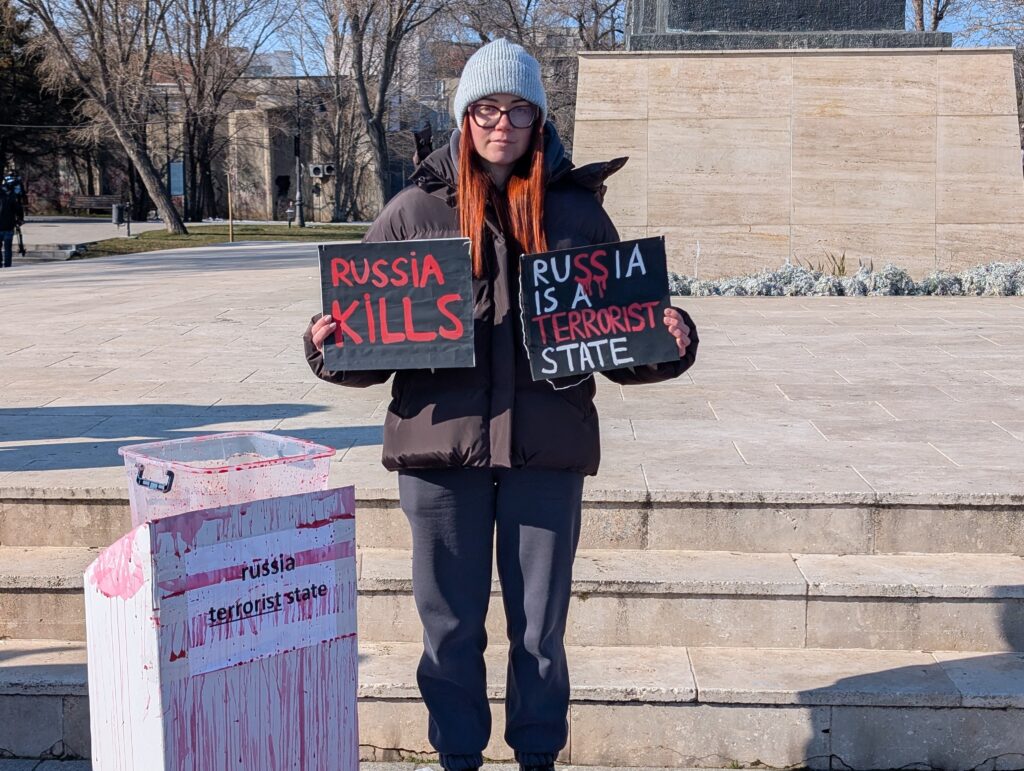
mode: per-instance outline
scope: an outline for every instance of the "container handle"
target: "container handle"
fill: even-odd
[[[174,472],[170,470],[167,471],[167,481],[163,483],[144,478],[144,466],[138,463],[137,468],[136,484],[143,487],[165,493],[169,492],[172,487],[174,479]]]

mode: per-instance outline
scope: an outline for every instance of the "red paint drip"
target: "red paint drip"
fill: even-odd
[[[295,526],[299,529],[311,529],[318,528],[329,525],[337,521],[354,519],[354,515],[347,513],[342,513],[337,515],[333,515],[322,519],[299,523]]]

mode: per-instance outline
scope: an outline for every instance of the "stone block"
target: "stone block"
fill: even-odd
[[[64,696],[63,701],[63,731],[64,751],[68,757],[83,758],[91,757],[90,721],[89,714],[89,702],[87,696]]]
[[[34,695],[85,696],[87,692],[85,672],[86,650],[84,643],[47,639],[39,640],[0,639],[0,695]]]
[[[596,161],[603,161],[627,155],[629,160],[624,167],[608,180],[604,204],[616,225],[639,227],[647,224],[648,152],[647,122],[643,120],[585,120],[576,122],[574,145],[580,148],[578,152],[574,152],[573,160],[579,166]]]
[[[1024,653],[1002,653],[982,655],[943,651],[932,654],[946,675],[955,685],[961,694],[961,706],[1000,709],[1005,707],[1024,708]]]
[[[671,647],[646,648],[640,651],[633,647],[610,647],[569,647],[567,651],[571,681],[571,700],[576,701],[667,703],[691,702],[696,700],[697,692],[688,652],[685,648]]]
[[[915,52],[911,55],[891,54],[857,55],[855,67],[849,55],[793,56],[793,85],[792,106],[794,118],[855,117],[888,117],[888,125],[909,122],[909,116],[934,116],[936,100],[936,56]]]
[[[9,695],[0,697],[0,756],[37,758],[62,754],[63,746],[63,701],[61,696],[39,696]]]
[[[585,502],[583,506],[581,524],[580,549],[636,549],[645,548],[648,540],[648,510],[641,504]]]
[[[701,703],[905,706],[955,707],[960,705],[960,692],[929,654],[920,652],[797,649],[768,651],[731,648],[692,648],[690,654]]]
[[[804,601],[803,597],[708,597],[580,596],[573,599],[569,610],[567,643],[577,645],[716,646],[749,647],[804,647]]]
[[[21,499],[0,503],[0,546],[78,547],[82,546],[107,547],[130,529],[130,510],[124,501],[90,500],[86,501]]]
[[[936,185],[936,222],[942,224],[966,223],[985,224],[1007,222],[1007,213],[1024,211],[1024,178],[1021,173],[1020,130],[1015,111],[1013,115],[985,116],[939,116],[937,122],[938,142],[943,149],[938,158]]]
[[[792,227],[792,253],[795,261],[805,265],[822,266],[827,273],[831,265],[827,255],[833,255],[837,260],[844,256],[848,275],[852,275],[860,263],[873,263],[876,270],[890,262],[908,270],[915,278],[920,278],[935,269],[936,234],[934,224],[905,224],[891,221],[866,224],[837,224],[827,223],[810,225],[800,224]]]
[[[566,650],[571,678],[570,698],[575,701],[620,702],[686,702],[695,700],[696,692],[687,649],[675,647],[640,648],[632,647],[580,647],[568,646]],[[415,674],[423,649],[422,643],[363,643],[361,647],[360,699],[418,699],[419,693]],[[485,653],[488,698],[498,701],[505,698],[508,645],[490,642]]]
[[[665,502],[654,504],[649,516],[649,549],[699,549],[759,552],[864,553],[870,551],[871,506],[839,506],[791,505],[783,506],[727,504],[683,505]]]
[[[427,737],[428,713],[424,704],[418,699],[393,700],[368,699],[360,700],[358,707],[360,731],[360,756],[363,761],[411,761],[437,756]],[[503,739],[504,729],[504,704],[493,700],[490,705],[492,718],[491,740],[484,752],[485,759],[492,761],[510,761],[514,758],[512,750],[508,748]]]
[[[369,642],[389,641],[402,642],[414,642],[422,640],[423,635],[422,626],[411,593],[399,594],[388,592],[361,592],[357,603],[358,625],[360,639]],[[488,626],[492,627],[491,618],[494,614],[489,613]]]
[[[846,503],[860,504],[869,502],[873,497],[873,492],[867,482],[849,467],[820,464],[809,464],[796,468],[790,465],[763,464],[749,465],[738,462],[734,465],[713,464],[685,467],[677,462],[665,461],[654,461],[643,464],[653,498],[660,501],[679,499],[680,494],[699,495],[704,499],[720,500],[724,497],[745,502],[758,502],[785,494],[805,496],[823,504]],[[804,427],[795,422],[792,426],[772,426],[782,442],[797,441]],[[765,431],[765,421],[757,428],[768,435],[773,431]],[[815,431],[807,421],[802,421],[809,432]],[[812,434],[810,441],[819,441]]]
[[[399,505],[397,500],[375,500],[363,501],[359,500],[356,506],[356,546],[361,549],[370,548],[408,549],[412,547],[410,526]]]
[[[689,119],[735,119],[788,117],[790,113],[793,61],[792,57],[722,57],[683,56],[649,58],[648,87],[648,107],[650,120]]]
[[[947,600],[925,599],[915,602],[902,599],[811,598],[807,602],[806,631],[806,648],[858,648],[900,650],[1000,651],[1024,650],[1024,600]]]
[[[636,766],[638,762],[650,767],[719,768],[752,766],[784,767],[805,765],[814,769],[829,768],[829,708],[812,706],[764,708],[694,704],[650,705],[609,705],[574,703],[570,709],[570,723],[573,740],[571,758],[573,765]]]
[[[743,554],[741,560],[736,552],[711,551],[647,550],[638,553],[632,550],[578,552],[574,566],[572,587],[574,594],[593,598],[599,596],[648,597],[665,596],[732,596],[803,597],[806,591],[806,581],[788,554]]]
[[[80,588],[69,590],[46,590],[22,589],[0,590],[0,638],[79,640],[85,640],[84,600]]]
[[[982,768],[990,771],[1024,768],[1024,710],[944,709],[914,709],[859,707],[833,707],[831,724],[831,749],[833,757],[845,768],[901,768],[920,766],[931,768],[962,769]]]
[[[621,120],[625,119],[646,120],[648,113],[648,65],[645,57],[615,56],[598,56],[580,56],[575,120],[579,122],[594,120]]]
[[[939,269],[956,273],[966,268],[990,262],[1013,262],[1022,258],[1020,243],[1024,243],[1024,223],[1004,223],[995,224],[937,224],[936,229],[936,264]]]
[[[806,554],[794,556],[797,565],[808,583],[808,598],[822,597],[879,598],[1007,599],[1018,600],[1024,598],[1024,559],[1016,556],[995,554],[979,555],[958,555],[952,559],[949,555],[856,555]]]
[[[619,549],[644,548],[646,536],[646,511],[638,504],[594,501],[583,503],[580,549]],[[411,532],[406,517],[396,502],[381,501],[361,504],[357,506],[357,544],[360,549],[412,549]]]
[[[799,596],[773,597],[728,596],[724,597],[693,596],[591,595],[582,594],[573,597],[569,609],[566,634],[566,644],[585,646],[689,646],[720,645],[738,647],[804,647],[804,598]],[[422,640],[422,631],[412,595],[403,593],[376,593],[368,596],[360,595],[358,608],[360,633],[364,640],[414,642]],[[500,595],[491,596],[486,625],[488,639],[498,643],[507,639],[505,616]]]
[[[789,223],[790,207],[785,184],[791,165],[790,122],[788,118],[662,119],[652,117],[649,122],[648,227],[675,226],[683,221],[689,225],[720,225],[727,221],[763,225],[785,225]]]
[[[1009,51],[972,50],[968,52],[940,52],[937,57],[938,75],[938,112],[939,116],[964,115],[1017,115],[1017,107],[1013,97],[1016,89],[1014,74],[1013,54]]]
[[[784,264],[790,253],[790,227],[785,225],[727,225],[675,226],[660,224],[649,229],[649,236],[663,235],[666,239],[666,254],[669,269],[683,275],[697,275],[701,280],[746,275],[763,270],[774,269]]]
[[[1024,510],[1005,507],[969,506],[931,507],[927,506],[881,506],[874,513],[874,550],[880,553],[911,552],[944,553],[1010,553],[1024,556]]]
[[[792,224],[856,224],[872,222],[934,223],[936,129],[934,120],[895,120],[889,116],[866,116],[814,117],[799,114],[793,119]]]

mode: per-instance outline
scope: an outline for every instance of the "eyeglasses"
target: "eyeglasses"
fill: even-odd
[[[534,124],[538,117],[538,109],[532,105],[520,105],[507,110],[502,109],[494,105],[486,104],[471,104],[468,110],[474,121],[480,128],[494,128],[500,122],[502,115],[508,115],[511,125],[516,128],[528,128]]]

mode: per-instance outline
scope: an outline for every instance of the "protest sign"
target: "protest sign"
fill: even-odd
[[[472,274],[468,239],[438,239],[430,240],[320,246],[319,250],[324,314],[333,316],[337,329],[324,343],[324,366],[327,371],[472,367],[474,363]]]
[[[284,768],[308,771],[358,771],[356,597],[353,487],[345,487],[177,514],[141,524],[101,553],[86,571],[85,582],[92,760],[94,770],[144,769],[148,771],[279,771]]]
[[[584,374],[598,371],[670,361],[680,357],[674,338],[667,332],[662,319],[669,302],[664,238],[647,238],[638,240],[569,249],[521,257],[522,310],[532,377],[536,380]]]

